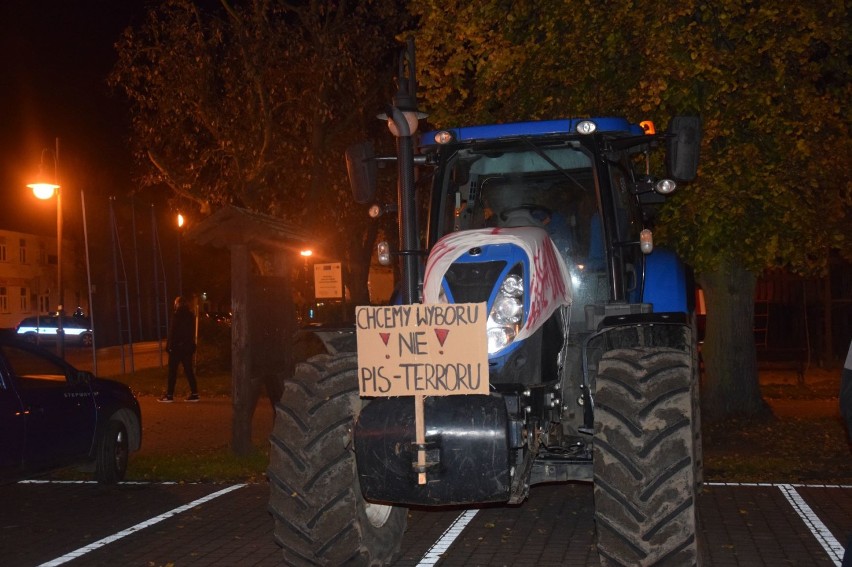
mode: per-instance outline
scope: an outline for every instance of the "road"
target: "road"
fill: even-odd
[[[272,522],[266,511],[267,484],[237,485],[199,484],[125,484],[109,487],[78,483],[20,483],[0,487],[0,547],[3,565],[14,567],[42,565],[217,566],[272,566],[280,564],[279,551],[272,539]],[[411,510],[397,566],[596,566],[591,486],[580,484],[553,484],[533,488],[528,501],[520,506],[494,506],[469,510]],[[784,565],[839,566],[847,533],[852,535],[852,486],[750,485],[708,485],[699,498],[700,542],[705,566],[775,566]]]

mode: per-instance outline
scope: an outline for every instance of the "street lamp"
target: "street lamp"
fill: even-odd
[[[304,249],[300,251],[300,253],[304,260],[304,274],[305,282],[306,286],[309,286],[310,282],[309,274],[308,259],[310,257],[313,255],[313,251],[310,249]]]
[[[304,259],[303,266],[304,294],[302,297],[302,304],[299,308],[301,312],[303,308],[304,314],[300,316],[309,319],[313,319],[311,311],[309,298],[311,289],[309,273],[308,260],[313,254],[312,249],[301,249],[300,254]]]
[[[181,249],[182,239],[182,230],[185,223],[185,218],[180,212],[177,215],[178,236],[177,257],[178,281],[178,288],[179,296],[183,296],[182,283]]]
[[[62,218],[61,193],[58,181],[59,138],[56,138],[53,154],[54,162],[53,182],[46,180],[44,171],[45,161],[45,153],[51,151],[46,149],[42,151],[39,175],[37,182],[26,185],[33,190],[35,197],[43,200],[50,199],[55,193],[57,208],[57,274],[58,304],[57,313],[58,317],[57,328],[57,352],[59,356],[64,358],[64,332],[63,327],[64,305],[64,292],[62,274],[62,229],[63,225]]]

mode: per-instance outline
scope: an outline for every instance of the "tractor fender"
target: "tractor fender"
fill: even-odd
[[[662,248],[655,248],[653,252],[645,257],[645,275],[642,302],[652,304],[654,312],[660,313],[667,312],[688,312],[689,298],[687,291],[687,275],[684,265],[673,251]]]

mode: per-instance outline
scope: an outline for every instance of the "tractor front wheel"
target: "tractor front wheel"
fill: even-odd
[[[599,364],[595,400],[594,481],[595,513],[599,553],[602,565],[661,566],[695,566],[700,560],[696,531],[696,466],[696,437],[693,430],[695,382],[690,353],[669,348],[645,347],[612,350],[604,354]]]
[[[283,395],[276,407],[276,417],[271,439],[270,464],[268,470],[270,485],[269,509],[275,521],[274,537],[282,550],[287,565],[389,565],[398,551],[406,524],[407,512],[405,508],[366,502],[361,494],[351,442],[351,430],[362,404],[357,387],[357,356],[351,352],[335,355],[319,355],[297,365],[294,376],[285,382]]]

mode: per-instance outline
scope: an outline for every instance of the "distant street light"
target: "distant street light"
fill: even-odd
[[[58,317],[57,330],[57,352],[59,356],[64,358],[64,332],[63,327],[64,305],[64,292],[62,274],[62,230],[63,226],[60,185],[58,181],[59,143],[59,138],[56,138],[54,151],[46,149],[42,151],[39,175],[39,180],[26,186],[32,189],[35,197],[43,200],[50,199],[55,193],[57,208],[57,274],[58,304],[57,313]],[[53,181],[45,179],[45,153],[52,153],[54,164]]]
[[[304,258],[304,273],[305,281],[306,285],[309,285],[308,260],[313,254],[313,251],[310,249],[304,249],[300,251],[300,255]]]
[[[178,236],[177,257],[178,285],[179,296],[183,296],[182,281],[181,249],[182,241],[182,232],[185,221],[185,217],[179,212],[177,215]]]

